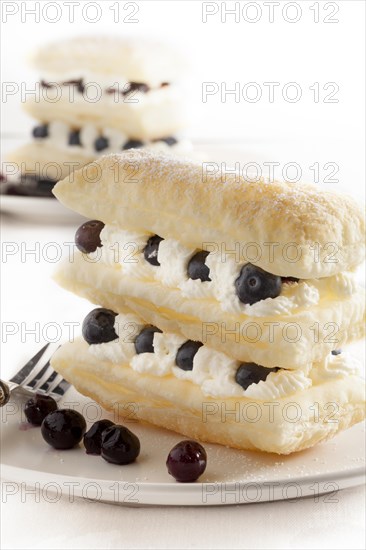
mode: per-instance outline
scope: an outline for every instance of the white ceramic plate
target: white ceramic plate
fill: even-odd
[[[33,487],[51,502],[64,496],[71,499],[81,497],[99,501],[133,505],[221,505],[290,499],[309,496],[331,502],[337,498],[335,493],[340,489],[364,483],[365,449],[365,424],[359,424],[330,441],[303,452],[284,457],[253,452],[240,451],[216,445],[205,444],[208,457],[208,467],[198,482],[186,484],[178,483],[167,473],[165,461],[170,448],[184,438],[172,432],[133,422],[125,423],[141,440],[141,453],[136,462],[126,466],[118,466],[107,463],[100,457],[86,454],[82,444],[77,448],[66,451],[55,451],[44,442],[39,428],[31,427],[24,422],[21,403],[15,400],[1,409],[1,470],[3,478],[14,483],[3,486],[3,491]],[[99,418],[112,417],[102,412],[98,406],[72,389],[64,397],[63,404],[70,403],[90,420],[88,424]]]
[[[85,219],[79,214],[63,206],[59,201],[54,198],[42,197],[14,196],[10,195],[1,195],[0,199],[1,213],[4,214],[9,214],[14,217],[29,218],[36,219],[44,222],[48,220],[50,223],[70,221],[71,222],[76,222]]]

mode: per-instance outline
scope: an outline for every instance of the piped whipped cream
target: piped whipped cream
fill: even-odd
[[[121,152],[124,146],[130,139],[125,133],[113,128],[104,128],[102,132],[95,126],[91,124],[85,124],[80,130],[79,136],[80,140],[80,145],[68,145],[70,131],[74,130],[71,126],[61,121],[53,121],[48,124],[48,135],[44,138],[34,138],[39,142],[45,143],[66,151],[70,153],[77,153],[89,158],[108,154]],[[146,141],[142,142],[142,146],[147,149],[165,153],[181,153],[188,152],[192,147],[191,143],[185,139],[177,139],[177,142],[171,145],[162,139],[151,141]],[[97,151],[95,146],[96,140],[101,137],[106,138],[108,145],[104,149]]]
[[[122,90],[131,80],[124,75],[110,72],[106,73],[87,70],[84,68],[81,74],[80,70],[57,71],[59,72],[44,71],[41,75],[40,80],[50,84],[61,86],[66,82],[82,80],[84,85],[98,85],[103,89],[107,89],[113,86],[118,87]],[[143,82],[139,82],[146,84],[153,89],[159,89],[163,83],[161,79],[147,79],[145,78]]]
[[[280,398],[292,395],[330,378],[337,378],[357,373],[360,365],[344,353],[336,356],[329,354],[323,363],[317,363],[313,367],[309,364],[301,370],[292,371],[281,369],[276,372],[270,372],[265,381],[251,384],[245,391],[236,381],[235,376],[241,363],[205,345],[199,348],[193,359],[193,369],[189,371],[182,370],[176,365],[175,360],[177,352],[186,339],[180,335],[166,332],[161,333],[155,332],[153,340],[154,353],[146,353],[136,354],[134,340],[146,324],[135,314],[116,315],[115,328],[119,338],[111,342],[90,345],[88,349],[93,356],[101,360],[106,360],[116,365],[129,365],[134,371],[155,376],[173,376],[179,379],[188,381],[200,387],[203,394],[212,397],[245,397],[262,400]]]
[[[151,281],[157,281],[170,288],[180,289],[183,296],[189,299],[211,299],[218,301],[223,311],[230,313],[238,313],[254,317],[269,317],[275,315],[288,315],[300,308],[306,308],[319,304],[320,296],[335,295],[342,299],[356,292],[356,287],[351,274],[342,273],[329,278],[305,280],[283,284],[281,294],[275,298],[268,298],[251,305],[242,303],[236,294],[235,281],[238,277],[242,266],[251,260],[241,257],[240,261],[233,255],[213,251],[206,257],[206,264],[210,269],[211,281],[191,280],[187,274],[187,266],[190,259],[197,251],[184,246],[178,241],[169,238],[161,241],[158,253],[159,266],[153,266],[144,259],[143,250],[150,235],[126,231],[114,226],[105,226],[101,233],[102,248],[100,250],[100,260],[111,266],[122,269],[124,273],[136,279]]]

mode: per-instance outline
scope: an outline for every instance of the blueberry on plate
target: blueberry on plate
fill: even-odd
[[[266,368],[262,366],[258,365],[254,363],[243,363],[238,368],[235,376],[235,380],[245,391],[252,383],[256,384],[261,381],[265,381],[268,375],[272,372],[276,372],[280,369],[278,367],[272,368]]]
[[[10,398],[10,390],[7,384],[1,380],[0,381],[0,406],[3,406],[7,404]]]
[[[47,443],[56,449],[70,449],[76,446],[82,439],[86,429],[86,423],[84,417],[77,411],[69,409],[61,409],[49,413],[44,419],[41,426],[41,432],[44,439]]]
[[[158,259],[158,253],[160,242],[164,239],[157,235],[154,235],[148,239],[147,243],[143,251],[145,260],[154,266],[160,266]]]
[[[332,350],[331,353],[332,355],[336,356],[341,354],[342,352],[342,350],[340,349],[334,349],[336,350]]]
[[[194,280],[199,279],[202,281],[211,281],[209,276],[210,270],[208,266],[206,265],[205,261],[209,253],[208,251],[199,251],[191,258],[188,264],[187,271],[189,278],[194,279]]]
[[[96,249],[102,246],[100,236],[100,234],[105,224],[98,220],[89,220],[81,225],[77,230],[75,234],[75,243],[77,248],[83,253],[90,253],[95,252]]]
[[[52,397],[39,394],[37,394],[31,398],[25,403],[24,412],[28,422],[34,425],[41,425],[45,417],[50,413],[54,411],[58,408],[56,401]]]
[[[198,442],[186,440],[180,442],[172,448],[167,457],[166,464],[169,474],[174,477],[176,481],[183,482],[194,482],[202,475],[206,468],[207,464],[207,455],[205,449]]]
[[[140,452],[140,442],[137,436],[125,427],[121,425],[115,425],[104,430],[102,435],[101,456],[107,461],[111,463],[123,465],[124,464],[128,464],[136,460]]]
[[[101,453],[102,435],[105,430],[110,427],[114,425],[114,423],[106,418],[102,420],[96,421],[84,435],[83,440],[87,455],[88,454],[100,455]]]
[[[142,330],[138,335],[135,340],[134,345],[135,343],[135,349],[137,354],[146,353],[154,353],[154,349],[153,344],[154,334],[157,332],[162,333],[161,330],[154,326],[150,326],[142,329]]]
[[[194,357],[199,349],[203,344],[200,342],[189,340],[187,342],[183,343],[181,347],[178,349],[175,360],[176,365],[183,370],[188,371],[193,369],[193,363]]]
[[[144,145],[142,141],[138,140],[128,140],[123,146],[123,150],[126,150],[134,148],[140,148]]]
[[[280,294],[282,286],[281,277],[269,273],[258,267],[248,263],[242,267],[239,277],[236,279],[235,284],[236,292],[241,302],[250,305],[267,298],[276,298]]]
[[[82,334],[87,343],[92,344],[98,344],[115,340],[118,336],[115,331],[114,326],[116,314],[111,310],[103,308],[96,308],[89,313],[84,319],[82,327]]]

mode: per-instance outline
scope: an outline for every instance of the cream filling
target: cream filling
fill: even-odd
[[[159,107],[165,103],[169,104],[176,101],[179,106],[182,99],[182,93],[179,87],[171,84],[163,87],[155,87],[146,92],[139,90],[133,90],[125,95],[127,81],[110,79],[104,82],[83,80],[84,92],[80,92],[75,84],[63,84],[58,77],[58,80],[42,79],[48,84],[53,87],[45,87],[40,84],[41,90],[41,100],[57,104],[58,102],[63,101],[79,104],[88,104],[109,109],[114,107],[118,110],[125,106],[132,109],[140,109],[148,105]],[[108,90],[113,87],[117,92],[111,94]],[[74,80],[72,78],[64,80]]]
[[[134,343],[136,337],[145,325],[139,317],[133,314],[116,315],[115,328],[119,338],[111,342],[90,345],[88,349],[91,354],[100,360],[107,360],[116,365],[128,364],[135,372],[157,376],[174,376],[179,379],[189,381],[200,387],[202,392],[205,396],[226,398],[231,397],[245,397],[262,400],[286,397],[301,391],[330,378],[339,378],[358,373],[359,365],[355,360],[346,354],[335,355],[329,354],[324,361],[313,366],[309,364],[301,370],[292,371],[283,369],[276,372],[271,372],[264,381],[251,384],[245,391],[235,380],[236,372],[241,363],[232,359],[225,354],[214,350],[205,345],[199,348],[193,359],[193,370],[185,371],[176,366],[175,361],[176,354],[180,346],[187,340],[183,336],[171,333],[155,333],[153,339],[154,353],[148,353],[136,354]]]
[[[222,252],[213,250],[206,258],[206,263],[209,268],[211,281],[189,280],[187,273],[188,262],[197,250],[187,248],[174,239],[165,239],[159,244],[158,259],[160,266],[153,266],[144,259],[143,250],[150,235],[125,231],[116,226],[105,226],[101,233],[102,248],[98,249],[99,260],[110,266],[122,269],[123,273],[135,279],[159,282],[166,287],[180,289],[186,299],[213,299],[218,301],[223,311],[230,313],[239,313],[254,317],[267,317],[275,315],[290,315],[300,308],[305,308],[318,305],[322,297],[333,295],[342,299],[350,296],[356,292],[356,284],[351,274],[343,273],[327,278],[306,280],[283,284],[281,294],[275,298],[268,298],[251,305],[242,303],[236,294],[235,281],[239,275],[242,266],[251,260],[243,257],[239,258],[232,254],[223,255]]]
[[[130,138],[124,133],[113,128],[104,128],[102,134],[93,124],[85,124],[80,130],[80,139],[81,145],[68,145],[69,134],[73,129],[71,126],[61,121],[53,121],[48,124],[48,136],[45,138],[34,138],[36,142],[46,143],[60,149],[73,153],[77,152],[88,157],[95,157],[113,153],[121,152],[124,144],[128,142]],[[152,141],[145,141],[143,147],[146,149],[162,152],[188,152],[192,147],[190,141],[183,139],[179,139],[176,144],[171,146],[162,140]],[[109,143],[108,147],[100,151],[96,151],[94,144],[99,137],[104,137],[108,139]]]
[[[119,86],[122,91],[123,87],[132,81],[124,75],[118,74],[88,71],[83,69],[82,74],[79,70],[52,72],[43,72],[40,79],[48,83],[53,84],[57,83],[61,87],[63,82],[82,79],[84,85],[93,84],[98,84],[103,90],[113,86]],[[163,80],[149,78],[138,82],[148,85],[151,89],[159,88],[163,82]]]

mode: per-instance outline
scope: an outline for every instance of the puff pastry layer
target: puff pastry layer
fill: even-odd
[[[200,388],[189,381],[179,380],[171,376],[163,378],[147,374],[142,375],[134,371],[126,364],[117,365],[93,356],[89,351],[89,345],[84,341],[80,339],[62,346],[52,358],[52,366],[76,387],[79,391],[95,400],[108,410],[117,411],[121,418],[134,418],[176,431],[190,438],[226,445],[240,449],[258,450],[282,454],[286,454],[308,448],[335,435],[338,431],[348,428],[365,417],[365,407],[364,382],[357,376],[352,375],[334,380],[330,380],[285,398],[263,401],[237,397],[223,399],[208,397],[202,394]]]
[[[151,85],[180,80],[185,69],[185,63],[181,55],[171,47],[167,48],[164,44],[141,36],[137,38],[129,37],[122,38],[117,36],[97,36],[93,35],[58,41],[41,48],[32,55],[32,62],[35,68],[44,76],[56,77],[79,78],[85,76],[80,73],[81,68],[85,73],[98,76],[107,76],[109,81],[115,77],[120,79],[122,75],[127,81],[147,83]]]
[[[307,279],[330,276],[355,267],[364,259],[364,221],[361,209],[351,198],[320,190],[312,186],[275,182],[249,182],[234,174],[208,174],[204,165],[177,158],[174,162],[163,156],[139,150],[132,150],[120,155],[109,155],[100,159],[75,175],[58,183],[54,190],[55,195],[65,205],[90,218],[100,219],[107,224],[116,224],[128,229],[172,238],[191,248],[204,249],[207,243],[224,244],[229,251],[237,244],[255,243],[263,253],[252,263],[273,274]],[[289,245],[294,247],[297,254],[288,258]]]
[[[318,305],[300,309],[298,313],[287,315],[277,315],[262,317],[254,317],[224,313],[215,300],[185,299],[179,289],[172,289],[153,281],[138,280],[100,262],[91,261],[80,253],[76,253],[73,261],[64,263],[58,270],[55,276],[56,281],[65,288],[95,303],[111,309],[119,313],[128,308],[141,316],[144,320],[165,330],[181,333],[188,339],[204,342],[213,348],[223,352],[236,359],[244,361],[251,361],[267,367],[281,366],[285,368],[296,369],[322,358],[334,349],[363,336],[365,316],[364,297],[362,291],[346,298],[336,298],[325,300]]]

